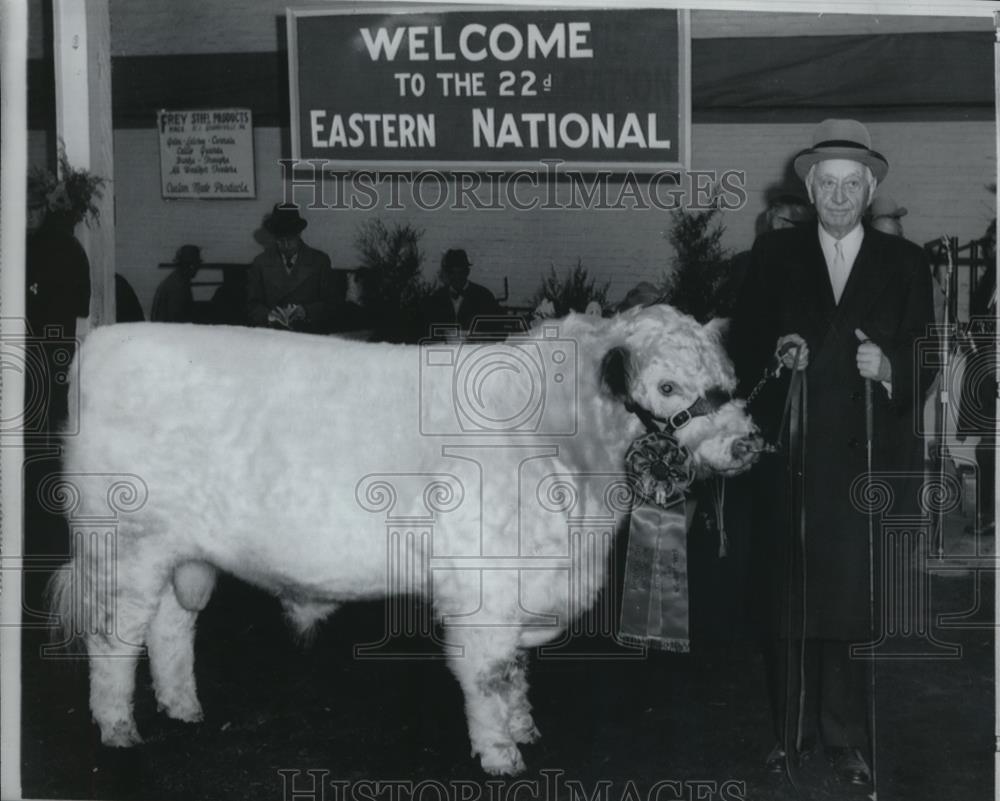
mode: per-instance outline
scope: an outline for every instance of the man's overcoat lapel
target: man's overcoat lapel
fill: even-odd
[[[854,330],[859,328],[870,337],[883,340],[887,333],[880,330],[883,323],[880,315],[874,314],[874,308],[892,276],[890,270],[880,269],[879,245],[871,235],[866,234],[846,284],[839,304],[833,306],[832,288],[829,292],[831,310],[827,320],[827,329],[822,339],[821,348],[836,341],[846,341],[853,345],[858,342]],[[822,262],[822,252],[816,240]]]
[[[800,233],[801,238],[795,251],[798,255],[789,266],[787,278],[796,285],[792,290],[787,309],[792,319],[785,320],[781,330],[788,332],[798,332],[815,346],[824,339],[836,309],[832,287],[816,229],[811,226]]]
[[[306,246],[301,246],[291,272],[286,270],[283,259],[280,252],[275,251],[269,263],[266,278],[274,288],[274,294],[279,303],[283,302],[291,295],[304,283],[312,277],[316,271],[316,264],[311,252]]]

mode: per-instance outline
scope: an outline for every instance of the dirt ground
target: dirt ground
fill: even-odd
[[[543,739],[523,749],[529,771],[518,780],[487,780],[469,754],[461,693],[432,642],[404,643],[415,654],[407,659],[355,659],[353,645],[380,641],[385,628],[383,604],[349,605],[324,624],[311,648],[301,648],[286,631],[277,601],[232,579],[224,579],[200,620],[197,641],[197,679],[206,721],[197,725],[179,724],[157,713],[145,662],[140,666],[135,713],[146,744],[131,750],[104,749],[88,713],[85,663],[40,659],[43,630],[25,630],[23,662],[23,790],[28,798],[297,801],[379,798],[388,801],[528,801],[532,799],[671,801],[675,799],[790,801],[864,797],[838,786],[823,755],[817,754],[789,779],[766,774],[762,761],[772,745],[761,656],[751,638],[730,622],[740,617],[741,599],[732,596],[724,562],[692,566],[692,580],[702,586],[700,608],[692,610],[693,645],[691,654],[650,653],[639,657],[602,639],[575,641],[577,650],[601,651],[601,658],[532,658],[530,695]],[[906,641],[909,649],[957,645],[953,656],[880,661],[877,676],[878,797],[882,801],[988,801],[994,798],[993,570],[959,570],[984,544],[961,534],[970,521],[955,515],[948,523],[949,570],[930,572],[931,628]]]

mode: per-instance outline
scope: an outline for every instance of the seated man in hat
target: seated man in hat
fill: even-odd
[[[469,280],[471,263],[464,249],[448,249],[442,258],[440,276],[442,286],[428,298],[424,305],[423,314],[425,324],[424,333],[435,337],[443,327],[458,328],[462,334],[470,332],[477,317],[495,317],[503,313],[495,297],[487,288]],[[480,333],[484,330],[484,325],[479,325],[474,328]]]
[[[149,320],[156,322],[194,322],[194,301],[191,286],[191,282],[198,273],[202,262],[199,248],[195,245],[187,244],[181,246],[176,252],[174,260],[174,269],[160,284],[155,292]]]
[[[276,204],[263,226],[275,241],[255,258],[247,273],[247,302],[249,323],[254,326],[267,326],[314,333],[326,333],[330,331],[337,309],[343,301],[347,289],[342,275],[335,272],[327,255],[306,245],[299,236],[308,224],[300,215],[297,207]]]
[[[856,480],[870,472],[895,476],[893,514],[909,511],[922,476],[922,447],[913,418],[922,408],[928,376],[915,372],[915,345],[933,321],[929,269],[921,247],[862,225],[862,218],[889,163],[872,148],[868,130],[855,120],[826,120],[817,127],[812,146],[795,156],[794,167],[816,209],[819,223],[764,233],[755,241],[747,277],[733,318],[730,346],[745,391],[756,383],[766,367],[781,362],[785,382],[791,369],[804,371],[803,408],[785,434],[787,445],[771,464],[754,467],[774,474],[774,481],[761,481],[757,512],[771,524],[755,526],[761,597],[766,597],[769,684],[777,743],[766,763],[778,773],[817,736],[830,751],[837,774],[846,783],[865,786],[872,783],[868,696],[872,662],[850,648],[872,642],[877,633],[872,600],[894,589],[878,587],[881,539],[871,537],[870,521],[859,499]],[[750,411],[762,422],[782,419],[786,391],[763,393]],[[784,481],[786,460],[794,480]],[[871,402],[873,424],[868,426],[868,398]]]

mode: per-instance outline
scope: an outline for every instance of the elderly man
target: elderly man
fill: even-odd
[[[762,234],[753,247],[751,265],[733,321],[731,351],[745,387],[753,386],[767,368],[777,364],[803,371],[807,382],[800,430],[805,450],[800,466],[786,470],[795,449],[776,456],[760,489],[779,487],[756,511],[762,594],[767,595],[769,688],[778,743],[768,758],[768,768],[780,772],[793,747],[807,754],[818,734],[830,753],[839,779],[866,787],[871,782],[868,695],[870,662],[851,658],[849,645],[869,642],[872,630],[868,517],[852,503],[851,484],[867,470],[866,382],[873,397],[873,468],[920,476],[920,442],[914,435],[914,415],[923,403],[924,382],[914,375],[914,343],[933,320],[929,271],[921,249],[905,240],[862,227],[862,217],[889,165],[872,147],[868,129],[854,120],[826,120],[817,127],[812,146],[795,156],[794,167],[817,211],[818,224]],[[763,393],[752,411],[763,422],[781,420],[786,392],[781,388]]]
[[[327,254],[308,246],[301,240],[301,233],[309,224],[300,215],[297,207],[276,204],[264,223],[264,228],[274,239],[274,243],[255,258],[247,273],[247,309],[250,325],[267,326],[318,333],[328,333],[346,293],[346,281],[342,273],[334,272]]]

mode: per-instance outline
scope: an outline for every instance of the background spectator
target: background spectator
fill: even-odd
[[[211,298],[209,315],[211,323],[229,325],[248,325],[247,306],[247,268],[240,266],[222,267],[222,284],[216,289]]]
[[[346,289],[346,279],[333,271],[330,259],[326,254],[305,244],[300,235],[309,223],[300,216],[298,207],[276,204],[264,223],[264,229],[274,237],[274,242],[255,258],[249,269],[247,285],[249,323],[255,326],[266,326],[326,334],[331,328],[336,308],[342,304]]]
[[[442,286],[428,297],[424,308],[425,330],[430,336],[435,326],[446,326],[457,327],[463,335],[468,333],[477,317],[501,315],[502,311],[493,293],[485,287],[469,280],[471,263],[464,249],[449,249],[442,257],[440,275]]]
[[[145,321],[145,317],[140,303],[134,290],[127,280],[120,274],[115,272],[115,304],[116,322],[120,323]]]
[[[186,244],[180,247],[175,254],[173,271],[161,282],[155,293],[150,318],[152,322],[193,322],[195,318],[191,282],[197,274],[202,264],[200,250],[196,245]]]
[[[874,229],[897,236],[903,237],[903,227],[900,219],[908,213],[907,209],[898,205],[892,197],[887,195],[881,195],[876,197],[871,206],[870,224]]]
[[[770,202],[764,217],[764,230],[769,231],[785,229],[808,223],[815,222],[816,217],[812,205],[803,197],[792,194],[782,194]]]
[[[67,384],[60,378],[74,352],[78,318],[87,319],[90,309],[90,266],[86,253],[73,234],[74,227],[86,215],[90,197],[75,198],[65,179],[59,183],[47,170],[32,170],[29,174],[27,191],[26,288],[25,306],[29,335],[35,338],[31,347],[37,350],[37,364],[45,367],[45,375],[38,374],[27,377],[30,383],[34,378],[38,383],[29,387],[26,402],[32,403],[32,393],[38,405],[37,429],[47,431],[56,430],[66,417],[68,409]]]

